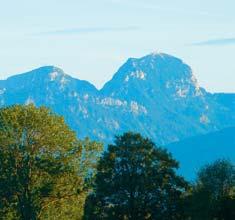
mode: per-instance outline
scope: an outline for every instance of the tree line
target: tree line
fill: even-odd
[[[168,151],[155,145],[150,139],[143,137],[139,133],[128,132],[115,137],[114,143],[109,145],[107,150],[103,152],[103,144],[89,139],[79,140],[74,132],[66,124],[63,117],[57,115],[45,107],[38,108],[33,105],[16,105],[0,109],[0,219],[9,220],[30,220],[45,219],[52,220],[56,219],[85,220],[164,220],[235,220],[235,167],[231,162],[223,159],[216,161],[201,168],[194,182],[188,182],[176,172],[180,165]]]

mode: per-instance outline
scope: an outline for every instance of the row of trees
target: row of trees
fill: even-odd
[[[37,108],[32,105],[24,106],[11,106],[0,110],[0,219],[25,220],[48,219],[70,219],[98,220],[102,219],[139,220],[146,219],[155,220],[235,220],[235,169],[233,164],[225,160],[220,160],[201,169],[195,182],[191,184],[177,174],[178,162],[165,150],[156,146],[151,140],[130,132],[116,137],[114,144],[109,146],[103,154],[102,144],[88,140],[78,140],[75,134],[65,123],[63,118],[56,115],[44,107]]]
[[[103,154],[98,164],[94,190],[87,198],[85,210],[85,219],[90,220],[95,219],[99,220],[103,219],[122,220],[126,219],[139,220],[149,219],[154,220],[235,220],[235,167],[229,161],[223,160],[219,160],[202,168],[198,174],[197,181],[193,184],[188,183],[181,177],[177,175],[176,171],[179,165],[166,150],[156,147],[154,143],[138,134],[126,133],[124,135],[117,137],[114,145],[109,145],[108,151]]]

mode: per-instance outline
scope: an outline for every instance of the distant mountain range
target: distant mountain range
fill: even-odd
[[[187,178],[193,179],[200,168],[204,165],[212,162],[218,159],[228,159],[235,162],[235,127],[230,127],[232,128],[227,128],[220,131],[215,132],[204,135],[193,137],[168,145],[167,148],[174,156],[180,163],[180,171],[182,175],[189,177]]]
[[[130,58],[118,70],[110,81],[106,83],[102,89],[98,90],[90,83],[86,81],[76,79],[64,73],[63,70],[53,66],[47,66],[36,69],[29,72],[13,76],[5,80],[0,80],[0,106],[6,106],[14,104],[26,104],[33,103],[38,106],[43,105],[49,107],[57,113],[64,116],[66,121],[77,133],[78,137],[82,137],[88,136],[93,139],[108,143],[112,142],[114,135],[123,133],[125,131],[135,131],[149,137],[159,145],[163,146],[195,136],[208,134],[212,132],[216,132],[229,127],[235,127],[235,94],[212,94],[200,87],[190,67],[181,60],[175,57],[166,54],[158,53],[154,53],[140,58]]]
[[[139,59],[131,58],[115,73],[113,77],[101,90],[97,90],[93,85],[86,81],[78,80],[64,73],[61,69],[51,66],[42,67],[29,72],[13,76],[5,80],[0,81],[0,102],[1,106],[11,105],[16,103],[23,104],[33,103],[38,106],[43,105],[47,106],[56,112],[64,116],[69,125],[76,131],[79,137],[89,136],[89,137],[103,141],[107,143],[111,141],[114,135],[130,130],[141,132],[142,134],[152,138],[157,144],[163,145],[190,137],[215,131],[231,126],[235,126],[235,94],[211,94],[199,86],[192,72],[191,68],[178,58],[165,54],[161,54],[157,53],[148,55]]]

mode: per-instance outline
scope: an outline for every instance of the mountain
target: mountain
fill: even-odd
[[[235,156],[234,152],[235,148],[235,127],[230,127],[232,128],[227,128],[220,131],[215,132],[204,135],[201,135],[183,140],[178,142],[169,144],[167,148],[174,156],[180,163],[180,173],[189,178],[189,179],[193,179],[198,170],[204,165],[206,164],[222,158],[231,160],[235,164]]]
[[[212,95],[199,86],[197,81],[192,72],[191,68],[181,60],[175,57],[165,54],[157,54],[148,55],[139,59],[129,59],[118,71],[111,80],[107,83],[101,91],[103,95],[111,97],[115,99],[138,103],[140,111],[145,112],[144,119],[138,119],[143,127],[142,132],[146,130],[146,134],[152,137],[161,144],[174,141],[180,140],[187,137],[202,134],[221,129],[227,126],[234,125],[235,119],[231,113],[227,114],[230,108],[218,103]]]
[[[78,136],[82,138],[86,136],[108,143],[112,141],[114,135],[128,130],[139,132],[151,138],[159,145],[166,145],[190,137],[205,134],[223,129],[227,127],[235,126],[235,121],[234,94],[213,94],[209,93],[198,85],[197,81],[192,72],[191,68],[181,60],[177,58],[166,54],[158,53],[154,53],[140,58],[131,58],[126,61],[114,75],[112,79],[99,91],[89,82],[76,79],[64,73],[61,69],[51,66],[42,67],[29,72],[10,77],[8,79],[0,81],[0,106],[6,106],[14,104],[26,104],[33,103],[38,106],[43,105],[47,106],[57,113],[64,116],[69,125],[77,132]]]

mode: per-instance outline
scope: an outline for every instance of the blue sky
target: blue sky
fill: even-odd
[[[38,1],[26,0],[17,1],[9,0],[0,0],[0,25],[1,29],[0,42],[0,77],[5,78],[10,75],[23,72],[44,65],[53,65],[61,67],[68,73],[78,78],[89,80],[99,88],[109,79],[128,57],[140,57],[152,52],[157,51],[171,54],[181,58],[192,67],[194,73],[203,87],[212,92],[235,92],[235,0],[200,0],[196,1],[180,0],[175,1],[169,0],[88,0],[42,0]]]

